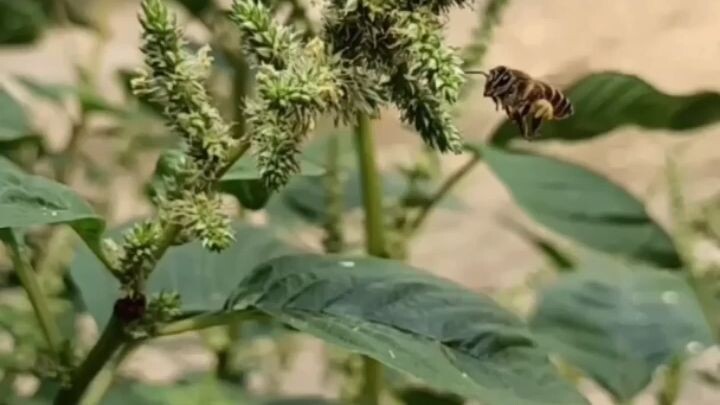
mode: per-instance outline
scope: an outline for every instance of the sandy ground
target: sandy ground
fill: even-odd
[[[516,1],[509,6],[487,57],[487,65],[504,64],[518,67],[562,85],[592,71],[614,69],[641,75],[659,88],[677,94],[709,89],[720,91],[720,11],[720,0],[546,0]],[[480,166],[462,183],[458,193],[470,208],[463,212],[439,212],[433,216],[412,250],[412,263],[458,281],[476,290],[491,292],[515,286],[540,266],[540,258],[516,236],[502,227],[498,219],[504,215],[521,220],[527,219],[512,202],[502,185]],[[717,144],[720,139],[717,125],[677,136],[665,132],[622,128],[598,140],[577,145],[547,144],[546,149],[605,173],[646,201],[652,213],[664,222],[668,220],[662,170],[666,152],[675,149],[687,181],[686,190],[690,199],[699,200],[720,191]],[[81,35],[59,34],[48,38],[35,50],[0,50],[0,75],[23,73],[49,80],[72,80],[71,60],[86,57],[93,44]],[[137,50],[138,29],[135,1],[127,1],[111,11],[112,38],[102,53],[102,75],[110,83],[109,74],[115,66],[138,66],[140,56]],[[211,361],[203,351],[183,349],[184,356],[174,356],[176,345],[166,347],[141,349],[128,363],[126,370],[136,375],[140,373],[155,381],[165,381],[176,377],[178,372],[207,367]],[[468,139],[483,139],[502,117],[476,92],[463,106],[459,124]],[[403,129],[392,112],[376,124],[385,164],[409,157],[407,144],[417,144],[417,136]],[[310,341],[283,386],[291,392],[315,392],[325,390],[317,368],[317,342]],[[448,23],[448,40],[457,47],[466,43],[477,20],[473,10],[453,11]],[[680,405],[720,403],[720,392],[713,393],[691,382],[683,392]],[[120,220],[132,216],[138,208],[132,198],[116,202],[113,218]],[[53,143],[63,145],[63,125],[40,114],[39,122],[54,134]],[[461,163],[464,158],[448,157],[442,159],[449,169]],[[115,191],[127,189],[128,179],[118,179],[111,187]],[[603,395],[591,389],[593,404],[608,403]],[[117,97],[117,90],[108,86],[107,95]],[[652,404],[651,398],[642,398],[638,404]]]

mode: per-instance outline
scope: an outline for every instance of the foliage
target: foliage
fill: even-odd
[[[565,89],[576,109],[573,118],[545,124],[535,149],[518,150],[517,129],[505,119],[484,143],[465,145],[453,119],[456,105],[475,88],[462,68],[482,66],[509,0],[488,0],[479,9],[472,43],[460,50],[446,46],[442,32],[450,9],[474,4],[464,0],[328,0],[320,4],[322,19],[314,22],[303,2],[292,0],[234,0],[228,11],[207,0],[177,0],[183,18],[176,16],[169,0],[142,0],[139,12],[144,67],[132,73],[118,72],[118,84],[127,91],[122,102],[110,102],[99,89],[97,64],[77,65],[75,83],[51,83],[21,75],[0,90],[0,298],[22,296],[0,304],[0,337],[10,336],[14,351],[0,354],[0,396],[9,403],[184,403],[319,404],[336,402],[255,392],[246,378],[251,372],[276,384],[295,349],[289,342],[295,334],[311,334],[342,354],[327,367],[339,384],[339,404],[458,404],[477,399],[489,404],[588,404],[573,385],[578,374],[592,379],[619,403],[629,403],[665,369],[657,396],[662,404],[672,404],[681,392],[686,362],[716,343],[720,326],[720,266],[698,262],[692,252],[699,238],[718,243],[717,202],[690,216],[677,179],[671,178],[673,226],[661,225],[637,197],[597,172],[543,153],[543,141],[582,142],[631,125],[690,137],[693,129],[717,123],[720,97],[711,90],[673,96],[643,78],[620,72],[593,72]],[[435,208],[463,206],[452,198],[456,185],[481,164],[504,186],[520,209],[546,233],[512,219],[513,230],[546,257],[550,270],[533,279],[537,298],[526,319],[486,296],[406,264],[413,238]],[[201,330],[204,345],[215,352],[217,370],[160,387],[114,375],[132,350],[160,337]],[[0,1],[0,45],[31,46],[51,28],[94,28],[99,52],[107,39],[104,13],[90,13],[91,4],[72,0]],[[379,170],[370,120],[389,107],[398,109],[402,122],[415,130],[424,145],[411,164]],[[113,222],[111,181],[122,176],[137,180],[154,212],[122,227]],[[62,111],[70,123],[65,147],[53,149],[31,119],[37,102]],[[89,314],[101,331],[92,348],[84,347],[70,324],[81,314]],[[208,44],[190,42],[183,33],[185,17],[206,27]],[[268,370],[246,356],[260,344],[272,346],[274,367]],[[19,398],[14,387],[27,374],[41,382],[33,398]],[[465,153],[466,161],[454,172],[442,173],[440,159],[445,153]],[[350,212],[362,210],[364,255],[358,251]]]

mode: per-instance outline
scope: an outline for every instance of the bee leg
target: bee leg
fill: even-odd
[[[518,128],[523,138],[529,139],[527,135],[528,131],[527,123],[523,114],[518,111],[512,111],[508,110],[508,115]]]
[[[528,118],[530,122],[530,123],[527,136],[528,139],[532,139],[536,138],[540,136],[539,130],[541,126],[543,121],[543,117],[534,117],[534,116]]]

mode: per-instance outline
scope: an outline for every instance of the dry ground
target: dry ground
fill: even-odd
[[[720,90],[720,0],[516,0],[509,6],[487,57],[487,64],[508,64],[563,84],[591,71],[613,69],[641,75],[663,90],[678,94],[707,89]],[[435,214],[412,250],[412,263],[463,283],[476,290],[492,291],[517,285],[540,265],[539,257],[519,239],[500,225],[499,216],[524,217],[512,203],[506,191],[485,169],[479,167],[461,186],[459,194],[469,207],[469,211]],[[719,155],[716,144],[720,139],[717,125],[674,137],[667,132],[622,128],[596,141],[570,146],[557,144],[546,146],[549,150],[603,172],[646,200],[653,214],[667,222],[667,202],[664,191],[662,168],[666,152],[677,147],[682,168],[685,172],[687,192],[692,199],[700,199],[720,191]],[[71,63],[76,57],[85,58],[92,46],[90,41],[80,35],[59,34],[48,38],[36,50],[0,50],[0,74],[24,73],[50,80],[71,80]],[[179,372],[208,366],[212,360],[201,350],[185,348],[179,357],[174,344],[158,349],[142,349],[128,362],[126,370],[159,381],[173,379]],[[102,52],[102,75],[107,78],[115,65],[136,66],[140,63],[137,47],[136,1],[127,1],[112,10],[112,39]],[[315,392],[325,390],[317,368],[317,342],[309,342],[309,349],[301,353],[283,386],[292,392]],[[482,139],[500,119],[490,104],[477,93],[462,106],[464,112],[459,123],[468,139]],[[409,158],[407,144],[416,144],[417,137],[403,129],[393,113],[376,123],[385,163],[392,157]],[[467,41],[477,19],[472,10],[453,12],[449,21],[448,40],[459,47]],[[129,198],[118,201],[114,209],[114,219],[120,220],[134,215],[139,208],[128,189],[131,179],[118,179],[111,187]],[[720,396],[691,383],[685,389],[680,403],[684,405],[720,403]],[[54,134],[53,143],[62,145],[63,122],[52,120],[53,115],[40,115],[41,122]],[[608,403],[602,394],[591,389],[594,404]],[[461,163],[463,158],[448,157],[443,160],[449,168]],[[118,90],[108,87],[108,95],[116,96]],[[653,403],[648,397],[637,403]]]

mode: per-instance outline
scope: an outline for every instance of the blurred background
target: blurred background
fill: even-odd
[[[487,68],[500,64],[517,68],[562,87],[592,72],[614,70],[639,75],[663,92],[680,95],[703,91],[720,91],[720,2],[713,0],[511,0],[496,28],[482,67]],[[137,19],[139,0],[87,0],[75,2],[75,13],[94,22],[93,30],[67,22],[38,28],[33,43],[0,46],[0,82],[28,105],[33,127],[42,134],[48,150],[63,150],[71,139],[74,116],[51,103],[36,102],[12,79],[19,74],[43,83],[78,84],[78,64],[87,68],[99,93],[110,103],[120,105],[127,102],[122,82],[117,80],[118,71],[139,68],[143,60],[139,49],[140,29]],[[499,295],[527,282],[527,277],[543,266],[543,258],[504,223],[507,218],[535,227],[514,203],[504,186],[481,164],[459,186],[454,195],[462,202],[460,209],[435,211],[410,250],[409,262],[459,282],[475,290]],[[672,151],[684,175],[687,200],[696,204],[715,196],[720,190],[720,124],[672,135],[667,131],[624,127],[592,140],[577,143],[545,142],[536,147],[604,174],[645,202],[651,214],[665,225],[670,223],[664,168],[667,153]],[[134,156],[132,170],[120,169],[92,184],[77,173],[69,175],[68,182],[91,199],[102,199],[113,225],[150,212],[151,208],[143,194],[143,182],[152,175],[156,154],[141,153]],[[213,368],[214,355],[186,336],[140,348],[123,366],[124,372],[154,383],[170,382],[189,372]],[[311,338],[300,340],[296,355],[278,383],[288,393],[312,393],[332,391],[323,379],[321,343]],[[400,123],[397,112],[389,109],[374,125],[382,166],[389,167],[412,161],[420,147],[419,138]],[[467,140],[484,140],[503,119],[488,99],[482,98],[481,82],[458,107],[457,123]],[[478,0],[474,9],[452,10],[447,22],[447,41],[460,48],[469,42],[485,2]],[[690,381],[678,404],[720,404],[720,392]],[[87,138],[82,147],[100,162],[119,141]],[[201,44],[209,38],[207,27],[192,19],[184,9],[176,7],[186,23],[187,34]],[[7,27],[19,21],[7,9],[20,6],[27,0],[0,0],[0,25]],[[465,156],[441,156],[443,172],[449,172],[465,161]],[[584,388],[595,405],[609,403],[607,396],[588,383]],[[697,360],[697,367],[714,367],[720,356],[711,351]],[[713,260],[720,260],[720,253],[710,247],[703,253]],[[652,396],[640,397],[635,404],[653,404]],[[102,129],[106,124],[102,117],[90,124]],[[87,325],[89,341],[94,334],[92,325]],[[252,219],[262,223],[262,213]]]

